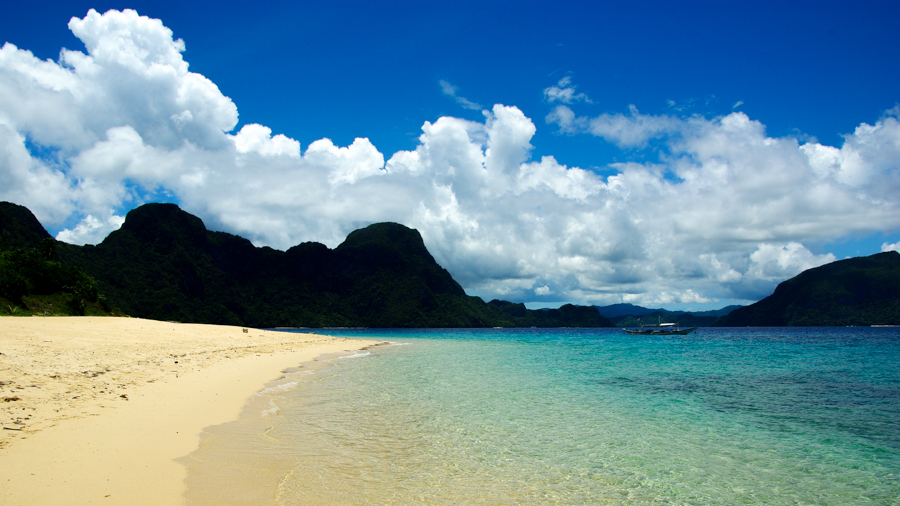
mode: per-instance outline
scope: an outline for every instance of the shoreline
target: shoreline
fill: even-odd
[[[202,428],[236,419],[244,405],[269,382],[279,379],[283,371],[326,354],[348,352],[379,343],[375,341],[252,329],[226,326],[175,323],[127,318],[99,317],[9,317],[0,320],[0,418],[3,426],[0,443],[0,504],[182,504],[187,467],[175,461],[197,449]]]

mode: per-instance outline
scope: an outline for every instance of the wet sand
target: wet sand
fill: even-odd
[[[265,384],[281,376],[281,371],[324,354],[356,350],[377,342],[324,336],[211,325],[182,324],[127,318],[57,317],[1,317],[0,322],[0,484],[0,504],[182,504],[186,467],[174,461],[196,449],[202,428],[237,418],[244,403]]]

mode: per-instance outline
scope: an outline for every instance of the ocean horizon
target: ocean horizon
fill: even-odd
[[[251,399],[238,420],[205,429],[198,450],[187,457],[186,504],[632,504],[745,504],[890,505],[900,500],[900,328],[825,328],[702,328],[688,336],[629,336],[620,329],[328,329],[315,332],[381,340],[389,344],[329,357],[290,370]]]

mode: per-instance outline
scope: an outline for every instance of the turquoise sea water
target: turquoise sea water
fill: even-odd
[[[900,328],[771,328],[767,329],[700,329],[692,336],[629,336],[616,329],[428,330],[343,331],[339,334],[372,338],[397,343],[303,366],[255,397],[238,421],[206,429],[199,449],[188,459],[187,504],[617,504],[644,505],[693,504],[900,505]]]

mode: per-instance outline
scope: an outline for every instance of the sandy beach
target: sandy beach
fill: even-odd
[[[244,403],[267,382],[280,378],[281,371],[328,353],[357,350],[378,342],[315,335],[246,329],[239,327],[174,323],[125,318],[56,317],[2,317],[0,327],[0,504],[181,504],[186,467],[174,461],[196,449],[202,428],[237,418]]]

